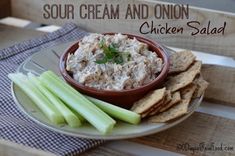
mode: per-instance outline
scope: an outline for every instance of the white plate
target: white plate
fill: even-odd
[[[149,135],[155,133],[165,130],[181,122],[190,116],[199,106],[201,102],[203,97],[195,99],[191,102],[188,114],[185,115],[171,122],[165,123],[150,123],[144,120],[138,125],[133,125],[129,124],[119,121],[114,128],[113,131],[108,134],[104,135],[100,133],[94,127],[87,123],[83,124],[80,128],[72,128],[66,125],[55,125],[48,120],[45,116],[39,109],[16,85],[12,84],[12,92],[14,99],[20,110],[26,114],[30,118],[40,125],[47,128],[57,132],[62,133],[73,136],[96,139],[105,139],[109,140],[120,139],[132,138]],[[48,69],[53,71],[59,75],[59,71],[58,67],[59,61],[59,57],[70,43],[61,45],[45,50],[36,53],[26,60],[19,66],[18,71],[23,73],[32,72],[36,74],[42,73],[45,69],[48,70]]]

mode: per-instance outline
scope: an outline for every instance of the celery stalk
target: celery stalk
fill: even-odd
[[[62,80],[55,74],[51,71],[47,71],[47,72],[42,73],[48,77],[49,78],[54,80],[52,81],[56,81],[57,85],[60,85],[65,90],[68,92],[70,92],[75,95],[80,97],[81,98],[87,100],[85,101],[89,101],[89,103],[91,103],[90,101],[85,98],[85,97],[72,87],[64,81]],[[96,106],[92,106],[95,107],[104,114],[107,115],[108,118],[112,119],[115,124],[116,122],[114,120],[101,110]],[[92,105],[94,105],[93,102]]]
[[[88,96],[84,96],[102,110],[112,117],[113,117],[120,120],[133,124],[138,124],[140,121],[140,115],[134,112],[124,109],[108,103]],[[55,74],[50,74],[46,73],[49,75],[56,81],[58,81],[58,83],[64,83],[64,81],[57,76],[53,75]]]
[[[112,129],[116,122],[114,120],[101,110],[95,105],[88,100],[82,95],[78,92],[74,90],[71,86],[67,85],[70,87],[63,87],[68,84],[64,83],[66,82],[60,83],[56,81],[50,76],[47,75],[49,74],[56,75],[52,72],[48,71],[43,73],[40,77],[40,79],[47,88],[56,95],[60,98],[68,105],[73,109],[77,111],[80,114],[89,122],[101,132],[104,134],[108,132]]]
[[[8,74],[9,79],[11,79],[19,88],[25,92],[28,97],[35,103],[51,122],[55,124],[59,124],[64,123],[64,119],[62,115],[52,106],[47,98],[36,88],[30,83],[27,77],[21,73],[17,73],[13,74]]]
[[[43,73],[48,76],[49,76],[55,80],[55,81],[58,80],[59,80],[58,83],[64,83],[66,84],[63,85],[63,87],[69,86],[69,87],[66,88],[70,91],[74,91],[76,95],[76,92],[78,91],[74,90],[70,90],[70,86],[65,83],[63,80],[61,80],[58,76],[54,74],[49,74],[53,72],[49,71],[47,71],[47,73]],[[66,105],[72,112],[76,114],[76,115],[80,120],[81,122],[85,121],[85,118],[78,113],[80,112],[78,112],[72,108],[68,105]]]
[[[64,102],[62,100],[63,104],[65,104],[66,107],[75,114],[80,121],[81,123],[85,122],[85,118],[83,117],[77,112]],[[57,97],[57,96],[56,95],[56,97]],[[61,99],[60,98],[60,100],[61,100]]]
[[[61,114],[62,114],[69,126],[74,127],[79,127],[81,124],[81,122],[77,116],[68,108],[65,105],[59,98],[54,95],[40,82],[39,78],[32,74],[33,73],[28,73],[28,77],[31,82],[37,87],[42,94],[48,98],[51,103],[52,104],[56,107]]]
[[[113,117],[120,120],[133,124],[137,124],[139,123],[141,118],[140,119],[140,115],[136,113],[122,108],[111,104],[94,98],[88,96],[84,96],[88,99],[102,110],[112,117]]]

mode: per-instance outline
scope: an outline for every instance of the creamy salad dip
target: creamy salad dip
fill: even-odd
[[[135,38],[131,39],[128,36],[120,34],[110,35],[105,35],[93,33],[89,35],[84,37],[79,43],[79,47],[74,54],[69,54],[67,59],[67,63],[66,70],[72,73],[73,77],[77,82],[86,86],[92,87],[97,89],[110,90],[116,90],[118,91],[127,89],[131,89],[139,87],[149,83],[155,79],[158,75],[162,69],[163,65],[162,58],[158,57],[156,53],[149,50],[148,45],[139,41]]]

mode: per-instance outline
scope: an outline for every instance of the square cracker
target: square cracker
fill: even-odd
[[[174,119],[183,115],[187,113],[188,109],[188,106],[191,100],[191,98],[196,88],[197,87],[193,84],[190,84],[190,85],[186,87],[181,90],[181,94],[182,100],[176,105],[175,105],[166,111],[154,116],[150,117],[149,120],[151,122],[161,123],[162,122],[166,122],[170,120]]]
[[[180,90],[181,98],[183,99],[187,99],[191,100],[192,97],[194,92],[195,92],[196,88],[196,85],[192,83],[190,84],[189,85],[185,87]]]
[[[149,120],[150,122],[154,122],[159,123],[168,121],[174,119],[187,113],[188,103],[189,105],[189,100],[182,100],[180,103],[174,106],[168,110],[157,115],[150,117]]]
[[[169,57],[170,62],[169,73],[174,73],[186,71],[191,64],[193,63],[196,58],[194,54],[190,51],[186,50],[185,51],[177,52],[173,54]]]
[[[167,89],[171,90],[173,92],[178,90],[188,85],[193,82],[194,79],[196,75],[200,73],[201,67],[201,63],[200,61],[196,61],[188,70],[177,75],[169,77],[166,83],[165,84]]]
[[[169,103],[172,99],[172,95],[170,90],[166,90],[166,96],[165,94],[164,104]]]
[[[159,111],[163,106],[164,104],[170,102],[172,97],[171,92],[170,90],[166,90],[165,93],[164,97],[159,103],[155,105],[145,113],[143,115],[141,114],[143,117],[151,116],[154,115],[159,112]]]
[[[165,103],[167,101],[168,103],[171,99],[171,94],[170,90],[166,90],[165,93],[164,98],[148,110],[145,112],[141,114],[142,119],[143,118],[154,115],[159,112],[159,111]]]
[[[148,115],[148,116],[152,116],[158,113],[159,113],[160,110],[163,106],[164,105],[164,101],[163,100],[160,106],[156,108],[151,111],[150,112]]]
[[[195,70],[199,73],[200,73],[202,65],[202,61],[200,61],[196,60],[188,69],[187,71],[194,71]]]
[[[165,95],[166,88],[164,87],[165,88],[155,90],[149,93],[144,97],[138,101],[134,103],[131,109],[133,111],[139,114],[146,112],[148,110],[163,99]]]
[[[197,98],[201,96],[204,92],[208,86],[209,84],[206,80],[205,81],[201,75],[200,75],[198,79],[197,77],[194,81],[194,83],[195,83],[197,87],[193,95],[194,98]]]
[[[160,110],[160,109],[162,106],[164,102],[164,99],[162,100],[155,105],[145,112],[141,114],[141,118],[144,118],[149,116],[153,114],[152,113],[158,110]]]
[[[156,114],[159,113],[160,110],[168,103],[172,100],[172,95],[170,90],[166,90],[166,92],[164,100],[162,102],[161,106],[151,111],[149,114],[151,116]]]
[[[172,100],[164,105],[160,110],[159,112],[163,112],[170,108],[171,107],[179,102],[180,102],[181,98],[180,93],[178,90],[176,93],[175,91],[172,95]]]

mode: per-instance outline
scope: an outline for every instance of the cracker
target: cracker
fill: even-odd
[[[202,62],[197,60],[198,61],[196,61],[189,67],[187,71],[192,71],[196,70],[199,74],[200,73],[202,64]]]
[[[169,58],[170,62],[169,73],[174,73],[186,71],[191,64],[193,63],[196,58],[194,54],[190,51],[186,50],[184,51],[179,52],[172,54]]]
[[[170,108],[171,107],[179,102],[180,102],[181,99],[180,92],[174,92],[172,96],[172,98],[170,102],[164,105],[165,106],[161,108],[159,112],[163,112]]]
[[[168,103],[172,100],[172,95],[170,90],[166,90],[165,97],[161,105],[161,107],[159,107],[156,109],[155,109],[148,114],[151,115],[151,116],[157,114],[161,109],[162,108]]]
[[[191,99],[196,89],[196,85],[192,83],[192,84],[189,85],[180,90],[180,92],[182,99],[192,100]]]
[[[198,73],[197,71],[188,71],[190,72],[185,72],[180,74],[173,77],[171,77],[167,80],[166,84],[166,88],[172,91],[173,92],[174,92],[188,85],[193,82],[194,78]]]
[[[169,121],[176,118],[181,116],[187,113],[188,109],[188,106],[191,100],[193,94],[196,88],[196,85],[192,84],[191,84],[186,87],[182,89],[180,91],[182,99],[179,103],[180,104],[175,105],[166,111],[154,116],[149,118],[149,121],[152,122],[164,122]]]
[[[161,104],[157,107],[149,112],[148,116],[152,116],[158,113],[162,107],[163,107],[165,102],[164,101],[166,100],[162,100]]]
[[[188,85],[193,82],[193,81],[197,74],[199,74],[201,69],[201,65],[202,63],[200,61],[196,61],[188,70],[179,74],[174,76],[170,76],[165,84],[167,89],[171,90],[173,92],[178,90]]]
[[[209,84],[206,80],[205,81],[201,75],[200,77],[194,80],[194,82],[197,86],[197,87],[193,95],[193,98],[197,98],[201,96],[204,92],[208,86]]]
[[[174,119],[183,115],[187,113],[188,106],[189,102],[189,100],[182,100],[180,103],[174,106],[168,110],[157,115],[153,116],[148,119],[150,122],[159,123],[166,122],[170,120]]]
[[[144,118],[149,116],[152,115],[153,112],[159,110],[164,102],[164,100],[162,100],[157,104],[152,107],[152,108],[141,114],[141,118]]]
[[[170,102],[172,97],[171,96],[171,91],[170,90],[166,90],[165,93],[164,99],[163,99],[159,102],[158,106],[155,106],[151,109],[150,110],[147,116],[151,116],[154,115],[159,112],[159,111],[163,106],[164,104]]]
[[[146,112],[148,110],[163,99],[165,94],[166,88],[161,88],[163,89],[158,89],[151,92],[141,99],[139,101],[135,102],[131,109],[133,111],[139,114]]]
[[[164,100],[164,104],[169,103],[171,101],[172,97],[171,91],[170,90],[166,90],[165,99]]]

